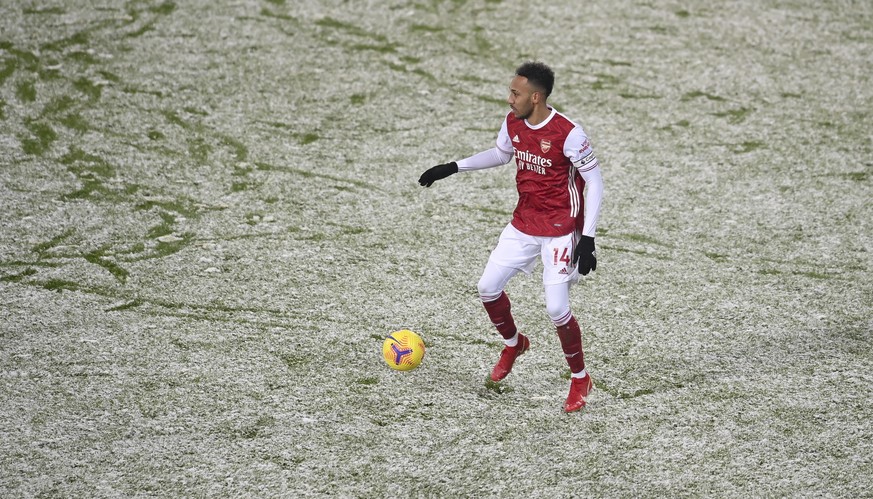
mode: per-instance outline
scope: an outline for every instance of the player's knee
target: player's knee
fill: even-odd
[[[572,316],[572,313],[569,304],[565,303],[547,303],[546,306],[548,315],[556,326],[560,326],[566,324]]]
[[[484,302],[488,302],[496,300],[501,294],[503,290],[499,285],[483,276],[478,282],[477,286],[480,299]]]

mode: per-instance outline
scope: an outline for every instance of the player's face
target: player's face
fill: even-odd
[[[535,91],[529,83],[526,77],[516,75],[511,81],[509,89],[509,95],[507,101],[515,117],[521,119],[527,119],[534,110],[533,95]]]

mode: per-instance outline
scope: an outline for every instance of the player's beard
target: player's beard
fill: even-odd
[[[530,109],[525,113],[522,112],[516,108],[512,107],[511,109],[513,112],[514,116],[518,119],[524,120],[528,119],[532,112],[532,108]]]

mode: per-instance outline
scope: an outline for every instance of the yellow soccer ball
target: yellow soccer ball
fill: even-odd
[[[382,351],[385,362],[393,369],[403,371],[408,371],[414,369],[419,366],[425,353],[425,346],[421,337],[417,334],[409,330],[402,330],[391,333],[384,341]]]

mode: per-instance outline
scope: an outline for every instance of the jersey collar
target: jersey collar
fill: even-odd
[[[543,127],[548,124],[555,115],[556,114],[556,110],[550,106],[546,108],[550,110],[550,114],[540,123],[534,126],[529,123],[526,118],[524,121],[527,127],[533,130],[537,130]]]

